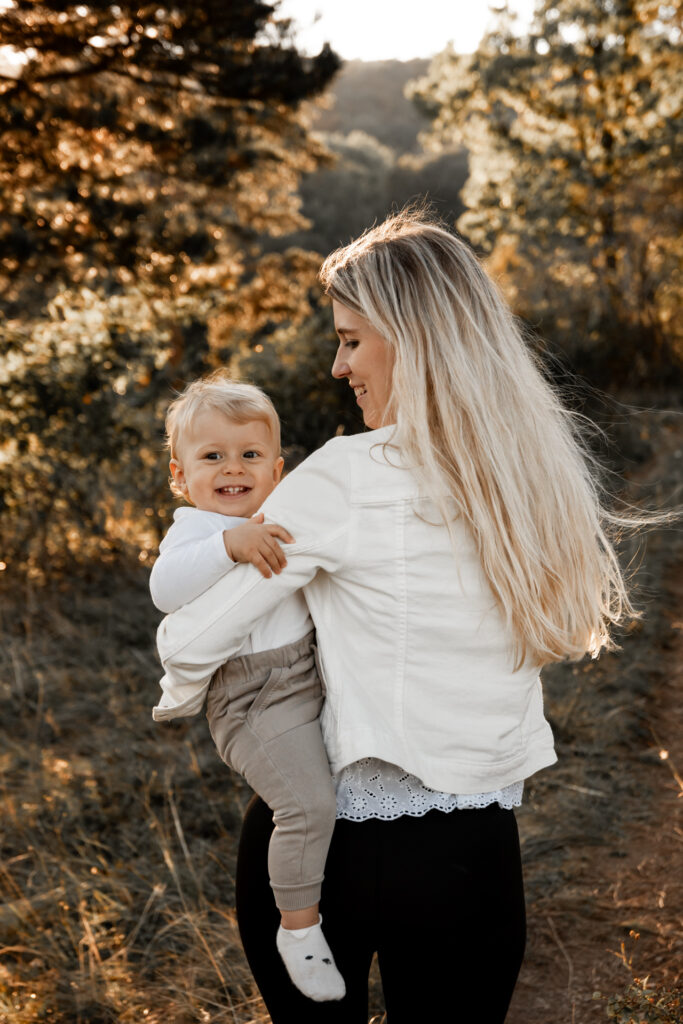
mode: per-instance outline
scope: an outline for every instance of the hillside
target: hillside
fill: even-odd
[[[313,108],[312,125],[331,155],[331,164],[303,177],[299,191],[304,216],[310,221],[311,229],[264,242],[269,249],[282,250],[291,244],[325,254],[359,234],[369,226],[410,201],[427,198],[448,222],[454,223],[463,211],[459,193],[468,175],[467,153],[463,148],[434,155],[422,153],[417,135],[429,126],[429,122],[403,93],[408,82],[425,74],[430,61],[420,59],[411,61],[347,62],[333,80],[320,105]]]
[[[420,147],[417,140],[418,132],[428,127],[429,122],[403,94],[406,83],[425,74],[430,62],[426,59],[417,59],[406,62],[396,61],[365,62],[358,60],[346,62],[331,84],[327,94],[330,105],[315,115],[313,126],[318,131],[345,135],[352,131],[363,131],[399,153],[420,153]]]

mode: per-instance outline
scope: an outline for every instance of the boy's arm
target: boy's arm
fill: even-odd
[[[150,574],[150,590],[153,602],[158,609],[168,615],[202,594],[234,567],[235,561],[229,557],[223,539],[223,531],[213,523],[202,519],[200,515],[191,515],[174,522],[160,547],[160,553]]]
[[[308,584],[320,569],[330,573],[337,571],[346,561],[350,534],[350,517],[348,468],[341,454],[326,446],[291,473],[267,500],[264,509],[267,515],[288,526],[297,541],[287,552],[287,570],[266,581],[248,566],[239,567],[225,576],[206,593],[162,622],[157,635],[158,650],[166,673],[161,682],[165,697],[154,711],[155,719],[160,720],[182,714],[191,715],[199,712],[214,670],[237,652],[256,620],[278,606],[285,597]]]
[[[286,564],[286,559],[277,538],[291,544],[295,538],[277,524],[264,524],[262,514],[247,520],[225,517],[223,523],[214,519],[208,520],[198,511],[185,516],[173,524],[160,547],[160,553],[150,575],[150,589],[155,606],[168,615],[202,594],[238,563],[251,563],[268,579],[273,572],[279,573]]]

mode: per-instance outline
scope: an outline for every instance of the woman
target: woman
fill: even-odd
[[[321,720],[330,765],[337,778],[339,816],[328,858],[321,904],[326,933],[348,992],[339,1003],[313,1004],[292,989],[273,942],[279,921],[267,880],[266,852],[272,824],[267,806],[256,799],[245,817],[238,864],[237,909],[245,951],[273,1021],[367,1024],[367,980],[372,954],[377,951],[389,1024],[455,1020],[499,1024],[505,1017],[522,959],[525,936],[524,898],[514,806],[519,805],[524,778],[555,761],[550,729],[543,716],[539,666],[551,661],[579,657],[609,643],[608,628],[630,608],[613,550],[601,527],[602,509],[569,418],[542,377],[507,307],[469,249],[446,229],[415,212],[403,212],[328,257],[320,276],[331,301],[340,342],[332,373],[353,387],[369,433],[333,439],[287,477],[262,508],[294,536],[285,571],[268,581],[248,566],[236,568],[208,592],[163,622],[158,639],[165,668],[179,684],[203,681],[238,648],[252,621],[302,586],[315,624],[327,697]]]

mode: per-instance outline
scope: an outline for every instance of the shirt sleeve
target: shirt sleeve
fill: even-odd
[[[207,590],[236,564],[228,557],[223,540],[223,529],[198,514],[184,516],[173,523],[160,546],[159,555],[152,569],[150,577],[150,592],[155,606],[164,613],[172,613]],[[234,526],[244,521],[238,518]]]
[[[280,574],[267,579],[251,565],[238,565],[200,596],[165,618],[160,625],[157,636],[159,654],[166,673],[161,685],[177,705],[187,709],[179,713],[192,714],[199,710],[214,671],[238,651],[256,620],[276,607],[283,599],[310,582],[319,570],[333,574],[345,563],[350,527],[350,492],[347,459],[332,440],[287,476],[262,506],[267,520],[284,526],[296,540],[286,547],[287,565]]]

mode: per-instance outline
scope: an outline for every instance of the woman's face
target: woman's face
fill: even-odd
[[[366,320],[337,301],[333,300],[334,323],[340,342],[331,372],[336,379],[347,378],[356,395],[356,400],[362,411],[365,425],[373,430],[384,425],[390,399],[393,362],[393,352],[384,338]]]

